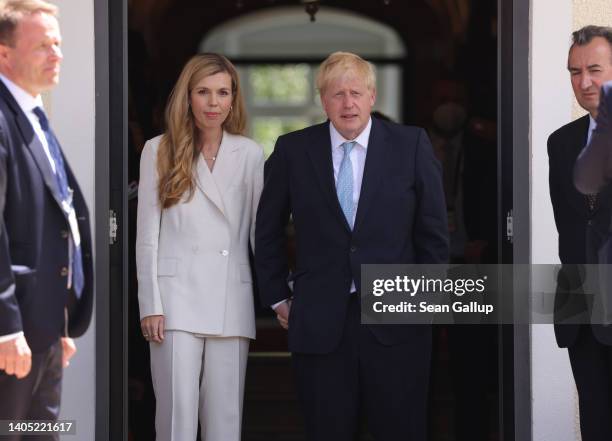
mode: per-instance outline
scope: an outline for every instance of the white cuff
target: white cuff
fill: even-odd
[[[283,300],[272,305],[271,304],[271,308],[275,311],[276,311],[276,308],[282,304],[287,302],[288,300],[289,299],[284,299],[286,300]]]
[[[19,331],[19,332],[11,334],[0,336],[0,343],[2,343],[15,339],[24,335],[23,331]]]

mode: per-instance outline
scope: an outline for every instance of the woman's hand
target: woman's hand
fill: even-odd
[[[141,321],[141,328],[143,336],[145,340],[160,343],[164,340],[164,315],[154,315],[145,317]]]

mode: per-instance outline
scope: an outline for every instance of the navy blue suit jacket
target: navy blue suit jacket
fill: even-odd
[[[73,200],[81,237],[85,283],[81,298],[77,301],[74,295],[67,288],[68,249],[69,225],[65,212],[61,209],[59,191],[48,159],[28,119],[4,84],[0,80],[0,209],[2,225],[0,240],[0,336],[23,331],[33,352],[43,352],[68,331],[69,336],[78,336],[84,333],[90,321],[93,301],[93,271],[89,215],[82,193],[68,164],[64,158],[70,188],[74,189]],[[68,324],[65,323],[65,307],[68,311]],[[14,271],[17,265],[27,267]]]
[[[269,306],[292,295],[287,285],[288,271],[285,228],[291,213],[295,229],[296,253],[296,270],[291,276],[294,282],[293,301],[289,321],[289,348],[292,352],[323,353],[333,352],[341,338],[352,279],[360,291],[361,264],[432,263],[446,263],[448,258],[447,218],[440,167],[424,129],[382,121],[373,117],[359,202],[353,232],[345,219],[336,194],[328,122],[281,136],[267,164],[265,181],[256,220],[255,260],[262,304]],[[408,342],[429,344],[431,329],[427,326],[376,325],[370,327],[380,342],[388,345]]]

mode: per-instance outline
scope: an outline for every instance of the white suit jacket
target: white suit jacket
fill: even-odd
[[[248,243],[253,244],[255,216],[263,183],[264,156],[262,148],[250,139],[224,132],[222,141],[213,170],[209,170],[203,157],[199,155],[195,169],[197,185],[191,201],[185,196],[181,202],[167,209],[161,210],[158,200],[158,177],[156,163],[161,135],[146,142],[141,158],[137,226],[136,255],[140,318],[152,315],[165,315],[165,329],[187,331],[193,333],[220,336],[255,337],[253,286],[248,256]]]

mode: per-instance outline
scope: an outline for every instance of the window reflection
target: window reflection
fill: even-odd
[[[256,65],[249,68],[248,77],[249,85],[252,93],[251,98],[254,105],[267,105],[271,104],[280,105],[302,105],[307,103],[312,92],[312,87],[310,79],[312,67],[307,64],[296,64],[294,65]]]
[[[252,138],[263,147],[266,158],[272,153],[277,139],[280,135],[304,128],[311,124],[308,118],[260,117],[255,117],[252,122]]]

